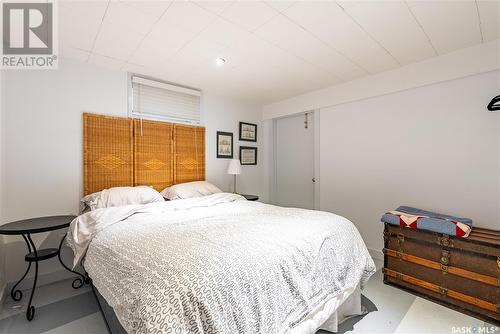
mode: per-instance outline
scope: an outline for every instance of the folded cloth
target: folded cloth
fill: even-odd
[[[385,213],[381,219],[382,222],[409,228],[422,229],[459,237],[468,237],[469,234],[472,228],[472,220],[467,218],[461,218],[423,210],[406,206],[399,206],[396,210]]]

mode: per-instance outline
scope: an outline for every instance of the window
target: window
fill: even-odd
[[[200,124],[200,106],[201,92],[197,90],[177,86],[132,75],[131,79],[132,87],[131,116],[139,118],[162,120],[183,123]]]

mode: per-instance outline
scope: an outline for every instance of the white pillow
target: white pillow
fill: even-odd
[[[165,201],[161,194],[151,187],[145,186],[138,186],[136,187],[116,187],[108,189],[85,196],[81,201],[83,202],[92,210],[103,208],[137,204],[146,204],[156,202]]]
[[[212,184],[208,182],[204,181],[195,181],[193,182],[183,183],[172,186],[164,189],[161,193],[162,196],[170,200],[183,199],[210,195],[223,192],[219,188]]]

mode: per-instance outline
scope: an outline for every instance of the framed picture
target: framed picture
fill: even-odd
[[[217,131],[217,158],[228,158],[232,159],[233,157],[233,133]]]
[[[257,165],[257,147],[250,147],[240,146],[239,150],[240,160],[241,165]]]
[[[257,125],[251,123],[239,122],[239,140],[244,141],[249,141],[256,142],[257,140]]]

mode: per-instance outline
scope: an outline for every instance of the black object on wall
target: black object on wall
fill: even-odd
[[[490,101],[490,102],[487,107],[488,110],[491,111],[495,111],[500,110],[500,95],[499,95],[495,97]]]

